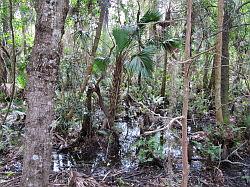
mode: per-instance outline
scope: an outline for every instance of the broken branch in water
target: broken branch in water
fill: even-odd
[[[181,126],[181,122],[177,121],[183,118],[183,116],[179,116],[181,117],[177,117],[170,120],[170,121],[167,125],[162,128],[151,131],[144,132],[142,135],[148,135],[153,134],[158,132],[163,131],[171,127],[174,122],[176,122],[180,124]]]

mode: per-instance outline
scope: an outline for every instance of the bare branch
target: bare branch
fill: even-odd
[[[150,135],[158,132],[163,131],[167,129],[171,128],[171,127],[174,122],[179,122],[177,123],[181,124],[178,120],[182,119],[184,117],[182,116],[178,116],[180,117],[173,118],[165,127],[151,131],[144,132],[142,135]]]

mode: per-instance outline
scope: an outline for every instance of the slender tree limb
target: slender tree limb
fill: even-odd
[[[234,165],[241,165],[246,167],[250,167],[250,165],[245,164],[241,162],[234,162],[227,159],[220,161],[223,162],[227,162]]]
[[[229,154],[225,160],[228,160],[230,156],[231,156],[235,153],[248,142],[246,141],[244,142],[240,145],[233,151]]]
[[[94,41],[91,52],[90,58],[90,62],[88,63],[85,75],[84,74],[85,79],[82,84],[80,90],[80,92],[84,92],[85,90],[91,75],[93,69],[93,65],[95,57],[96,57],[96,53],[100,39],[103,25],[104,20],[106,12],[106,2],[108,2],[108,0],[104,0],[106,1],[100,1],[100,8],[101,10],[98,23],[97,25],[98,25],[96,29],[96,33]]]
[[[137,25],[150,25],[148,24],[153,25],[157,24],[164,27],[165,26],[170,24],[170,25],[179,21],[182,21],[186,19],[183,18],[179,18],[181,19],[173,19],[161,21],[154,22],[144,23],[140,23]]]
[[[145,105],[141,102],[136,101],[133,97],[132,99],[132,96],[128,94],[129,99],[133,102],[139,105],[153,115],[163,119],[173,119],[171,117],[163,116],[162,116],[159,114],[158,114],[151,110]]]
[[[237,13],[239,13],[241,8],[246,5],[250,3],[250,1],[248,1],[244,3],[239,6],[235,11]]]
[[[107,118],[109,117],[108,108],[105,106],[103,98],[101,94],[99,85],[97,84],[95,84],[94,93],[95,91],[98,97],[98,99],[99,105]]]
[[[13,65],[12,71],[13,75],[13,81],[12,90],[10,98],[10,100],[7,111],[2,122],[2,125],[0,126],[0,130],[5,123],[8,115],[10,111],[11,106],[14,98],[15,88],[16,70],[16,52],[15,47],[16,49],[15,44],[15,35],[13,25],[13,4],[12,0],[9,0],[9,7],[10,13],[9,13],[10,18],[9,22],[10,21],[11,36],[12,42],[12,59],[11,57]]]
[[[178,62],[178,64],[184,64],[192,62],[194,60],[200,56],[211,51],[215,49],[215,45],[214,47],[212,47],[204,51],[197,54],[186,60]]]

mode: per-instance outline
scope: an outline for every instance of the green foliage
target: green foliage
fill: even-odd
[[[18,64],[18,70],[19,72],[16,78],[16,83],[18,87],[18,88],[23,89],[26,87],[27,83],[27,72],[26,74],[27,61],[23,60],[22,62]]]
[[[162,42],[162,44],[165,49],[166,50],[170,51],[171,53],[173,49],[176,49],[181,48],[182,43],[180,39],[178,38],[169,38],[171,39],[167,39]]]
[[[139,148],[138,157],[141,163],[142,162],[149,162],[153,160],[154,158],[158,158],[162,159],[164,158],[163,149],[163,145],[159,142],[159,138],[157,136],[153,136],[148,139],[146,138],[142,138],[136,142],[135,146],[136,146]]]
[[[74,93],[69,93],[64,96],[65,97],[64,100],[58,100],[57,105],[56,112],[57,116],[60,116],[59,120],[58,118],[58,123],[56,127],[56,131],[63,135],[65,137],[68,135],[69,131],[72,127],[77,126],[80,121],[83,120],[84,114],[85,114],[85,110],[82,107],[82,101],[79,100],[78,96]]]
[[[244,120],[244,125],[245,123],[246,128],[250,128],[250,114],[247,114],[247,115]]]
[[[243,134],[245,127],[239,127],[235,124],[231,124],[223,125],[225,124],[221,125],[212,125],[208,127],[205,131],[207,132],[208,136],[205,140],[205,142],[200,143],[202,142],[192,141],[192,142],[199,151],[201,154],[203,156],[210,159],[212,161],[221,161],[223,152],[227,152],[229,148],[230,149],[235,149],[240,143],[242,138],[241,135]],[[223,145],[228,145],[226,146]]]
[[[110,59],[108,58],[99,57],[95,58],[95,60],[93,66],[93,71],[94,73],[98,73],[106,71],[107,67],[110,62]]]
[[[250,184],[250,176],[248,175],[244,175],[246,176],[242,176],[241,178],[246,180],[248,185],[249,182]]]
[[[205,144],[200,142],[194,141],[192,141],[192,142],[197,149],[200,150],[200,151],[202,155],[203,156],[207,158],[211,159],[211,161],[219,161],[221,158],[222,149],[220,145],[215,145],[210,141],[206,142]]]
[[[118,55],[122,53],[125,49],[129,47],[129,46],[132,41],[132,37],[134,33],[135,30],[133,28],[129,27],[125,27],[119,28],[121,27],[117,27],[113,29],[113,35],[115,39],[116,47],[116,54]]]
[[[24,89],[26,87],[27,83],[27,79],[26,74],[22,72],[23,73],[21,73],[17,76],[16,81],[17,86],[21,89]]]
[[[5,102],[5,96],[4,92],[0,91],[0,102]]]
[[[21,144],[21,131],[22,125],[20,124],[16,125],[18,124],[13,125],[13,122],[3,125],[0,131],[0,137],[4,137],[0,143],[0,152],[1,152],[9,148],[9,147],[20,146]]]
[[[207,114],[208,112],[209,105],[211,105],[211,100],[210,100],[206,98],[205,98],[203,93],[194,93],[194,92],[189,95],[191,95],[190,104],[190,112],[191,110],[193,114],[194,113],[198,115],[202,115],[200,116]]]
[[[138,25],[139,27],[139,32],[143,32],[146,27],[146,24],[151,23],[157,22],[160,21],[161,17],[161,13],[159,11],[155,10],[148,10],[139,21]]]
[[[156,10],[148,10],[143,16],[140,20],[139,23],[147,23],[160,21],[160,20],[162,16],[160,12]]]
[[[153,61],[153,57],[156,51],[155,47],[151,46],[147,46],[147,47],[142,50],[142,51],[137,54],[132,56],[132,58],[130,62],[126,63],[126,67],[131,71],[139,74],[140,72],[142,76],[147,77],[151,77],[152,75],[154,62]]]

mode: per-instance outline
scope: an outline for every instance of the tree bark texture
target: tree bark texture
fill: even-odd
[[[118,104],[120,97],[120,89],[122,81],[123,66],[124,56],[123,54],[116,57],[116,61],[115,68],[113,73],[112,86],[110,92],[110,102],[109,113],[108,122],[109,127],[112,131],[111,140],[112,138],[112,143],[110,147],[109,154],[108,153],[109,158],[113,161],[117,161],[118,160],[119,146],[119,137],[117,133],[114,128],[114,123],[117,110]]]
[[[212,65],[212,69],[210,77],[210,79],[207,91],[209,91],[207,93],[208,95],[211,94],[211,96],[214,96],[214,91],[215,87],[214,89],[215,85],[215,59],[214,57]]]
[[[204,58],[205,62],[204,66],[203,81],[203,89],[207,97],[209,94],[209,80],[208,75],[209,69],[211,62],[210,58],[210,54],[206,53],[208,54],[205,54],[205,60]],[[207,31],[204,30],[203,33],[203,38],[206,38],[208,35]],[[209,49],[210,45],[210,44],[208,41],[205,45],[206,50]]]
[[[224,4],[224,0],[218,0],[218,30],[220,31],[217,36],[216,50],[215,59],[215,65],[214,69],[215,77],[215,91],[214,89],[215,97],[215,109],[216,119],[217,123],[223,123],[223,118],[221,100],[221,64],[222,46],[222,38],[223,20],[223,12],[224,12],[223,8]]]
[[[23,164],[24,162],[22,181],[22,186],[27,187],[45,187],[49,186],[49,174],[51,162],[51,152],[52,144],[51,139],[50,126],[54,119],[54,113],[53,108],[54,104],[55,88],[58,75],[58,70],[61,53],[62,52],[61,39],[64,33],[64,26],[69,4],[68,0],[40,0],[36,2],[36,7],[37,16],[35,36],[35,41],[30,60],[27,70],[28,74],[28,85],[26,95],[28,107],[26,122],[24,157]]]
[[[110,101],[109,118],[109,124],[111,128],[112,128],[115,118],[117,108],[119,100],[120,94],[120,88],[122,80],[123,66],[123,55],[121,55],[117,57],[114,71],[113,75],[112,86],[110,94]]]
[[[187,126],[188,104],[189,102],[189,71],[191,63],[191,62],[184,64],[184,86],[182,116],[183,116],[182,123],[182,161],[183,167],[182,178],[182,182],[181,186],[183,187],[187,187],[188,183],[189,168],[188,159],[188,145]],[[191,19],[192,15],[192,0],[187,0],[187,22],[186,31],[185,50],[185,59],[190,59],[190,55],[191,49],[190,50],[191,38],[191,31],[192,23]]]
[[[87,111],[85,115],[84,113],[82,127],[80,134],[80,139],[83,140],[87,137],[91,137],[92,133],[92,103],[93,88],[90,86],[89,86],[86,93],[86,99],[85,101],[86,105],[86,109]]]
[[[222,111],[224,120],[228,120],[229,116],[229,111],[228,107],[229,97],[229,42],[230,38],[229,37],[229,33],[232,22],[232,20],[229,14],[230,14],[230,5],[231,1],[226,1],[226,5],[224,8],[224,16],[223,25],[222,42],[222,46],[221,69],[221,97]]]

